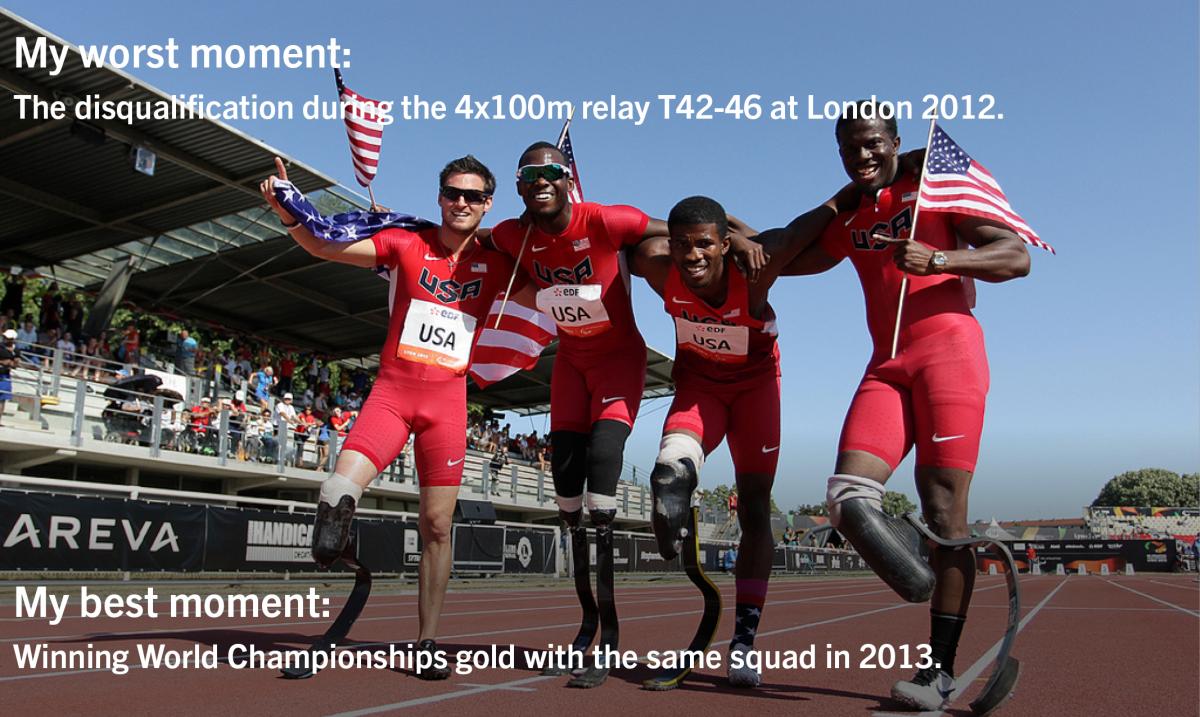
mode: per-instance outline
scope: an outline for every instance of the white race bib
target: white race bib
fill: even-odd
[[[476,325],[476,319],[456,309],[412,298],[405,320],[396,355],[400,358],[418,363],[440,366],[460,375],[466,372]]]
[[[747,361],[749,337],[749,326],[729,326],[720,324],[695,322],[676,316],[675,320],[677,339],[677,344],[681,349],[691,351],[700,355],[707,359],[723,363],[741,363]]]
[[[584,284],[580,285],[555,285],[540,290],[537,294],[537,307],[543,312],[551,316],[562,332],[575,336],[588,336],[598,334],[608,330],[612,325],[602,300],[602,287],[597,284]]]

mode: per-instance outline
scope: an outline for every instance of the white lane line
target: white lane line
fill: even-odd
[[[992,661],[999,651],[1003,638],[995,643],[965,672],[956,679],[956,686],[949,699],[951,706],[968,686],[972,684],[975,680]],[[1033,618],[1054,596],[1067,582],[1070,576],[1066,577],[1018,623],[1017,632],[1020,633]],[[941,710],[916,712],[874,712],[875,717],[938,717],[946,714]]]
[[[1194,583],[1189,585],[1181,584],[1176,584],[1154,580],[1150,580],[1149,582],[1159,585],[1175,588],[1188,590],[1195,593],[1199,589]]]
[[[1175,609],[1194,617],[1200,617],[1200,612],[1194,611],[1175,604],[1119,583],[1111,580],[1108,583],[1122,589],[1136,594],[1161,604]]]

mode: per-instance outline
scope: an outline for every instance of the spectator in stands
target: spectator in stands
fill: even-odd
[[[124,363],[136,366],[140,365],[140,333],[134,322],[128,322],[123,333],[121,346],[119,352],[119,359]]]
[[[725,552],[722,562],[722,570],[727,573],[732,572],[737,562],[738,546],[736,545],[731,545]]]
[[[97,337],[88,337],[86,344],[81,351],[82,355],[83,368],[83,378],[95,381],[101,380],[100,361],[100,345]]]
[[[50,286],[41,298],[39,329],[47,332],[52,329],[61,330],[61,305],[62,299],[57,282],[52,282]]]
[[[536,457],[536,465],[538,470],[544,473],[549,470],[549,447],[544,443],[539,443],[537,448]]]
[[[278,443],[275,437],[276,427],[272,418],[272,412],[268,409],[263,409],[260,417],[259,424],[261,432],[262,453],[264,458],[267,462],[274,462],[278,453]]]
[[[2,423],[3,412],[6,402],[12,399],[13,393],[11,375],[12,370],[16,367],[17,357],[17,332],[12,329],[6,329],[3,333],[3,341],[0,345],[0,423]]]
[[[296,454],[294,463],[295,467],[303,467],[303,457],[306,443],[311,436],[314,430],[320,423],[314,414],[311,405],[307,405],[296,415],[295,430],[295,446]]]
[[[504,443],[498,443],[489,462],[490,472],[491,493],[497,496],[501,494],[499,486],[501,478],[501,470],[509,464],[509,459],[507,445]]]
[[[196,438],[195,444],[199,452],[211,452],[210,440],[212,435],[211,428],[213,415],[211,397],[203,396],[198,404],[191,408],[190,413],[189,428]]]
[[[17,338],[16,347],[18,352],[25,351],[31,351],[38,340],[38,334],[31,314],[26,314],[24,320],[22,327],[17,331]]]
[[[64,313],[65,330],[77,339],[82,340],[83,334],[84,309],[81,301],[78,296],[74,296],[67,304]]]
[[[261,369],[250,378],[250,385],[254,392],[256,398],[262,408],[266,408],[270,406],[271,394],[276,382],[273,368],[269,365],[263,365]]]
[[[55,343],[55,348],[62,354],[63,370],[66,375],[73,376],[77,376],[82,368],[79,363],[78,357],[74,356],[76,352],[76,346],[72,338],[72,334],[68,331],[63,334]]]
[[[285,392],[290,392],[294,390],[293,377],[296,366],[296,362],[290,353],[285,353],[280,360],[279,365],[279,390]],[[313,385],[311,381],[309,383],[310,390]]]
[[[15,266],[10,268],[8,277],[5,281],[5,292],[4,297],[0,304],[0,312],[11,312],[13,316],[19,315],[23,309],[25,279],[22,275],[20,267]]]
[[[229,411],[229,450],[241,460],[245,460],[243,447],[246,415],[247,408],[244,399],[244,392],[238,390],[235,394],[233,399],[224,399],[223,402]]]
[[[182,374],[189,377],[195,375],[195,361],[198,348],[198,343],[196,339],[192,337],[187,329],[182,329],[179,334],[176,350],[176,365]]]

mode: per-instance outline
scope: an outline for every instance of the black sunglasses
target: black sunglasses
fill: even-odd
[[[440,195],[450,202],[457,202],[460,198],[465,199],[467,203],[472,205],[484,203],[491,195],[481,190],[465,189],[449,186],[442,186],[440,189]]]

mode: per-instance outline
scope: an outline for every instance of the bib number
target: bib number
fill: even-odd
[[[592,336],[607,331],[612,325],[602,300],[602,286],[595,284],[584,284],[580,285],[557,285],[541,289],[537,295],[537,307],[552,318],[563,333],[574,336]]]
[[[413,298],[410,303],[397,349],[397,357],[409,361],[443,367],[459,375],[464,374],[468,366],[471,347],[477,322],[475,318],[455,309]]]
[[[678,346],[683,350],[691,351],[707,359],[722,363],[742,363],[747,361],[749,337],[749,326],[732,326],[710,323],[693,322],[676,316],[675,321]]]

